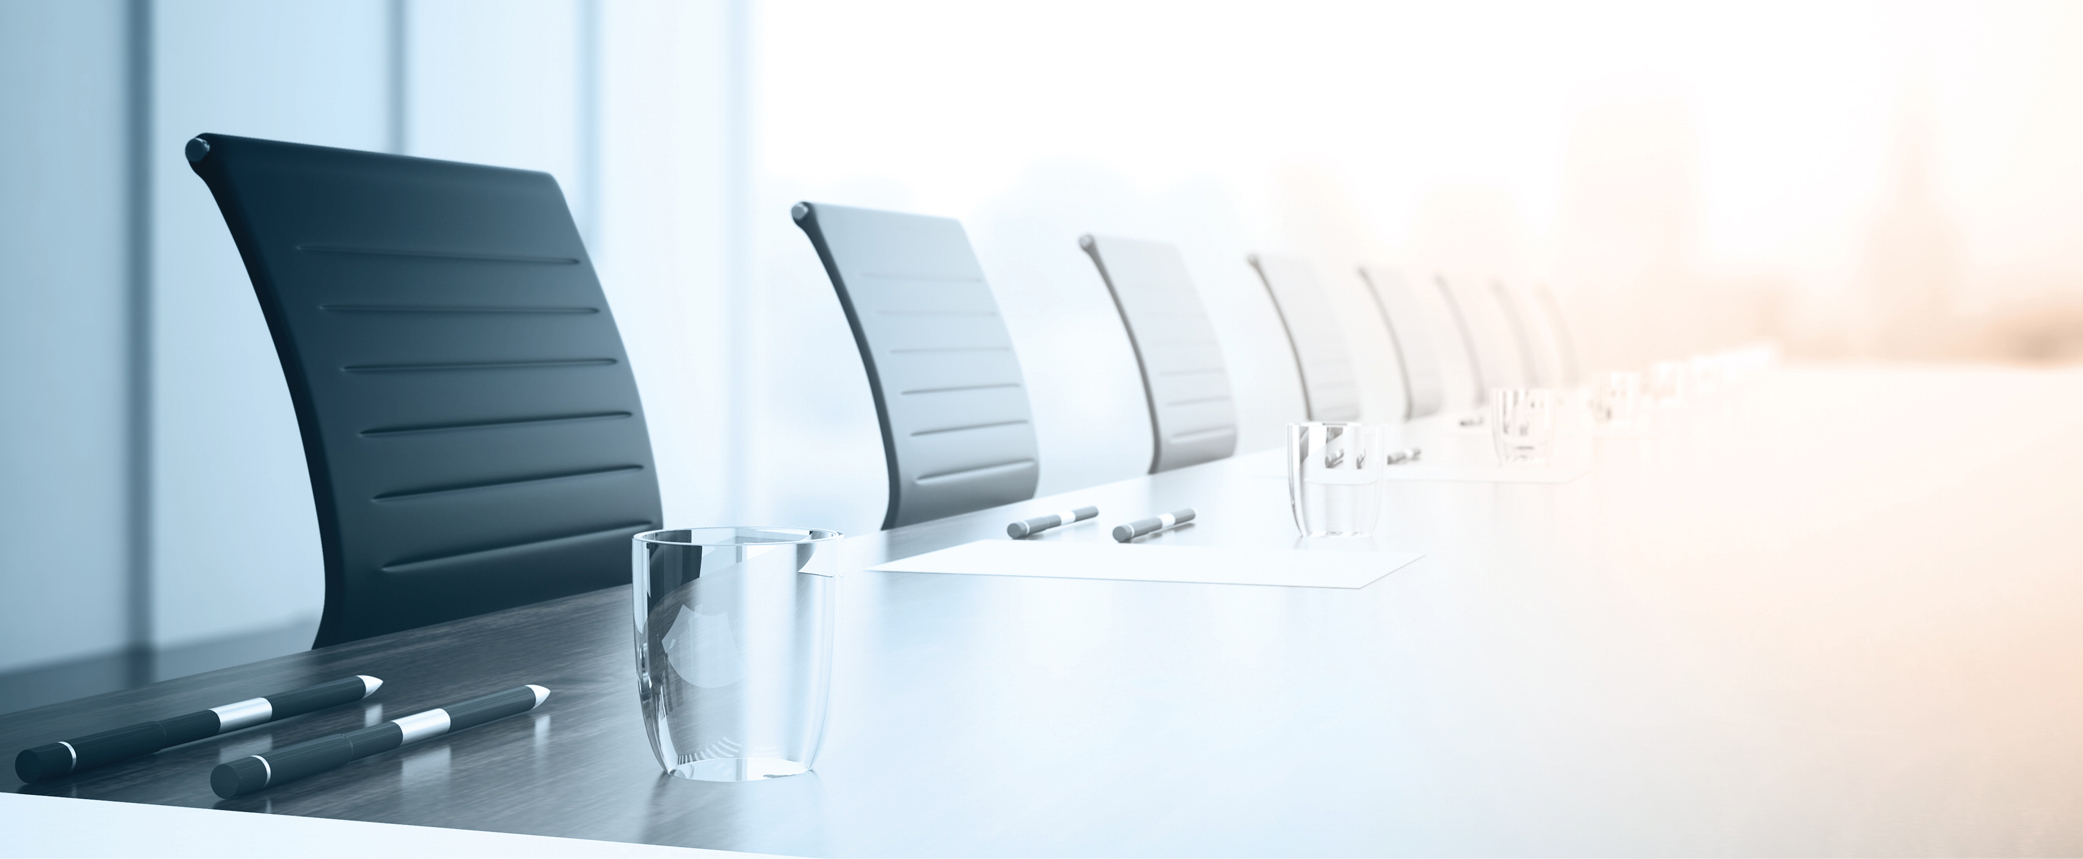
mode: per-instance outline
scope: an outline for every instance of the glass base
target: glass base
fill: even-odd
[[[811,768],[800,762],[768,758],[714,758],[686,763],[666,770],[670,775],[691,780],[726,782],[750,781],[800,775]]]

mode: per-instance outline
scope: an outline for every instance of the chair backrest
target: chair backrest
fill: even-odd
[[[1554,367],[1541,333],[1536,328],[1531,309],[1525,306],[1519,293],[1500,279],[1492,279],[1491,292],[1494,303],[1510,334],[1517,357],[1521,381],[1528,387],[1553,388],[1558,386],[1559,370]]]
[[[1489,389],[1529,387],[1529,382],[1516,339],[1496,292],[1472,279],[1450,282],[1449,291],[1458,296],[1473,337],[1472,343],[1482,367],[1482,376]]]
[[[1534,315],[1544,328],[1558,362],[1561,387],[1575,387],[1581,379],[1581,372],[1575,347],[1575,339],[1560,305],[1552,290],[1537,281],[1532,288],[1533,302],[1538,310]]]
[[[1080,247],[1092,258],[1111,294],[1130,337],[1146,392],[1155,441],[1150,474],[1227,457],[1234,452],[1237,439],[1236,414],[1220,343],[1177,250],[1170,244],[1088,235],[1079,238]]]
[[[1443,324],[1452,324],[1437,316],[1398,271],[1387,268],[1362,266],[1358,271],[1372,298],[1396,352],[1403,379],[1406,398],[1405,421],[1438,413],[1446,401],[1446,373],[1440,349],[1442,345],[1433,332]]]
[[[848,318],[864,363],[880,421],[890,479],[890,496],[883,528],[892,528],[1032,498],[1039,478],[1038,450],[1027,392],[1012,341],[961,224],[953,219],[807,203],[796,204],[791,214],[816,249]]]
[[[1445,309],[1449,325],[1445,327],[1445,335],[1451,338],[1457,345],[1461,361],[1468,368],[1467,380],[1469,387],[1456,394],[1449,392],[1450,403],[1456,395],[1461,398],[1460,405],[1481,408],[1487,403],[1489,387],[1494,383],[1484,377],[1482,359],[1479,355],[1468,311],[1454,289],[1443,275],[1435,275],[1432,280],[1437,295]]]
[[[545,173],[205,134],[187,144],[190,164],[211,190],[241,253],[278,351],[303,436],[325,558],[326,600],[316,643],[319,647],[628,582],[630,535],[662,526],[659,492],[639,394],[616,325],[557,183]]]
[[[1351,421],[1360,419],[1359,391],[1352,360],[1333,311],[1309,263],[1290,257],[1271,255],[1251,255],[1248,260],[1273,298],[1275,308],[1286,330],[1302,382],[1306,412],[1310,421]]]

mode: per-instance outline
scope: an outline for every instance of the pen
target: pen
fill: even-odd
[[[1124,543],[1160,530],[1193,521],[1196,515],[1192,508],[1185,508],[1170,513],[1162,514],[1156,517],[1136,521],[1115,527],[1112,532],[1115,541]]]
[[[1021,538],[1067,524],[1096,517],[1100,511],[1094,506],[1087,506],[1072,510],[1033,518],[1007,525],[1007,536],[1016,539]]]
[[[288,692],[254,698],[158,721],[152,721],[23,750],[16,759],[16,773],[24,782],[34,783],[156,752],[165,748],[272,721],[360,700],[375,692],[384,682],[377,678],[359,675]]]
[[[551,690],[530,684],[425,711],[355,731],[327,736],[218,765],[211,774],[211,787],[220,797],[228,799],[339,767],[361,758],[532,710],[548,696]]]

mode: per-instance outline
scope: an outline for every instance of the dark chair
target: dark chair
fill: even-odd
[[[1220,344],[1177,250],[1169,244],[1087,235],[1079,239],[1080,245],[1093,260],[1107,286],[1129,334],[1143,380],[1152,424],[1154,447],[1150,474],[1228,457],[1234,452],[1237,439],[1236,413]]]
[[[890,494],[883,528],[892,528],[1033,498],[1039,478],[1038,449],[1021,368],[996,303],[960,223],[956,220],[805,202],[794,206],[791,214],[820,257],[855,335],[878,413],[890,479]]]
[[[208,134],[189,141],[187,157],[213,193],[246,265],[282,362],[304,441],[326,565],[326,600],[315,646],[323,646],[627,583],[632,533],[662,527],[659,493],[638,390],[612,316],[556,181],[543,173]]]
[[[1360,417],[1360,400],[1356,374],[1336,316],[1311,267],[1302,260],[1274,255],[1251,255],[1248,260],[1273,298],[1275,307],[1287,333],[1301,379],[1306,412],[1309,421],[1357,421]]]

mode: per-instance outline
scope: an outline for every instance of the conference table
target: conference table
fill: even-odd
[[[9,750],[359,672],[387,681],[367,702],[218,737],[19,793],[807,856],[962,855],[1981,855],[2083,854],[2083,371],[1873,365],[1786,367],[1660,416],[1653,433],[1567,433],[1558,444],[1591,470],[1562,483],[1390,480],[1379,533],[1361,541],[1296,538],[1278,451],[1267,451],[846,540],[829,727],[814,773],[754,783],[704,783],[663,776],[649,749],[636,702],[629,588],[620,587],[1,716],[0,747]],[[1102,542],[1113,523],[1190,505],[1198,521],[1152,539],[1165,544],[1325,552],[1419,553],[1422,557],[1358,589],[871,572],[877,563],[1003,535],[1008,521],[1089,503],[1104,515],[1036,538]],[[555,690],[540,710],[234,800],[218,800],[206,777],[216,763],[524,682]],[[1481,455],[1484,438],[1437,419],[1408,429],[1430,461]]]

